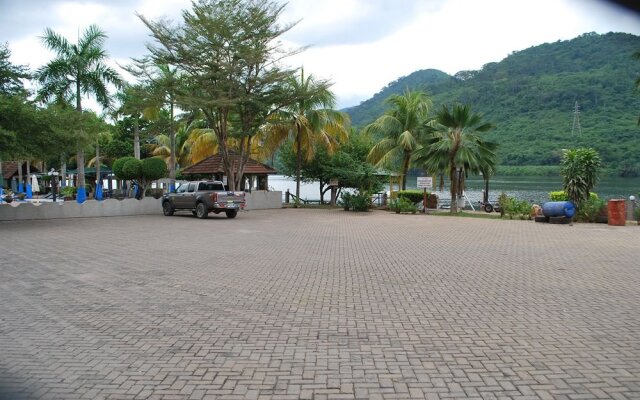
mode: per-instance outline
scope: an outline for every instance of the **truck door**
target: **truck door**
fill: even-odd
[[[186,192],[183,198],[184,204],[184,208],[195,208],[196,204],[196,192],[197,182],[189,182],[187,189],[187,194]]]

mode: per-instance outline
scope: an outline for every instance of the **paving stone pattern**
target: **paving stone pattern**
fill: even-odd
[[[0,397],[27,399],[640,399],[640,226],[614,227],[593,224],[553,225],[528,222],[395,214],[383,212],[353,213],[336,210],[284,210],[246,211],[232,221],[221,216],[199,221],[189,215],[98,218],[0,223]]]

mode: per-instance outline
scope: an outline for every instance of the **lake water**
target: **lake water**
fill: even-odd
[[[502,191],[513,197],[539,204],[549,201],[548,192],[562,189],[561,178],[528,176],[522,177],[512,176],[496,177],[491,178],[489,190],[491,200],[496,199]],[[640,190],[640,178],[617,178],[603,177],[594,190],[602,199],[609,199],[613,198],[628,199],[631,194],[638,197]],[[469,200],[475,205],[482,199],[482,192],[484,188],[484,183],[481,177],[470,177],[466,182],[466,194]],[[281,175],[269,176],[269,185],[271,190],[278,190],[284,193],[288,188],[291,193],[295,194],[295,180]],[[319,183],[301,183],[301,199],[319,200]],[[445,192],[436,192],[441,199],[450,199],[448,181],[445,181]],[[407,189],[415,189],[417,177],[409,177],[407,183]],[[330,199],[328,192],[324,200]]]

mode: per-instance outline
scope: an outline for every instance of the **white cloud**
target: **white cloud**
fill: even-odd
[[[370,97],[390,82],[419,69],[436,68],[451,74],[461,70],[481,68],[485,63],[499,61],[512,52],[546,42],[569,39],[590,31],[601,33],[619,31],[640,34],[640,19],[638,15],[615,7],[603,0],[381,0],[290,0],[285,10],[283,23],[303,20],[284,36],[287,43],[295,47],[309,45],[314,46],[290,60],[292,66],[304,66],[308,72],[333,81],[340,107],[351,106]],[[9,39],[13,63],[26,64],[35,69],[49,60],[53,55],[44,49],[38,38],[48,26],[73,41],[91,23],[99,24],[109,35],[106,45],[113,63],[127,64],[131,57],[139,57],[146,53],[145,43],[149,41],[148,31],[135,13],[140,13],[153,20],[164,17],[180,21],[181,10],[190,6],[190,0],[111,0],[41,1],[33,0],[7,6],[5,14],[0,13],[0,36]]]

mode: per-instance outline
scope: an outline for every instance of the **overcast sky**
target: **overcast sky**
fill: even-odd
[[[436,68],[453,75],[460,70],[479,69],[488,62],[500,61],[510,53],[543,43],[570,39],[586,32],[626,32],[640,35],[640,15],[602,0],[289,0],[283,23],[301,20],[284,38],[291,47],[312,46],[307,50],[289,61],[292,66],[304,66],[305,71],[334,82],[333,89],[337,96],[339,108],[356,105],[369,98],[390,82],[419,69]],[[35,69],[48,61],[53,56],[41,46],[39,38],[47,26],[73,41],[90,23],[98,24],[109,36],[106,47],[114,63],[127,64],[131,57],[140,57],[146,53],[145,43],[150,41],[147,30],[136,16],[137,12],[151,19],[165,17],[180,20],[180,10],[191,7],[191,0],[0,0],[0,41],[7,41],[12,52],[12,62]]]

